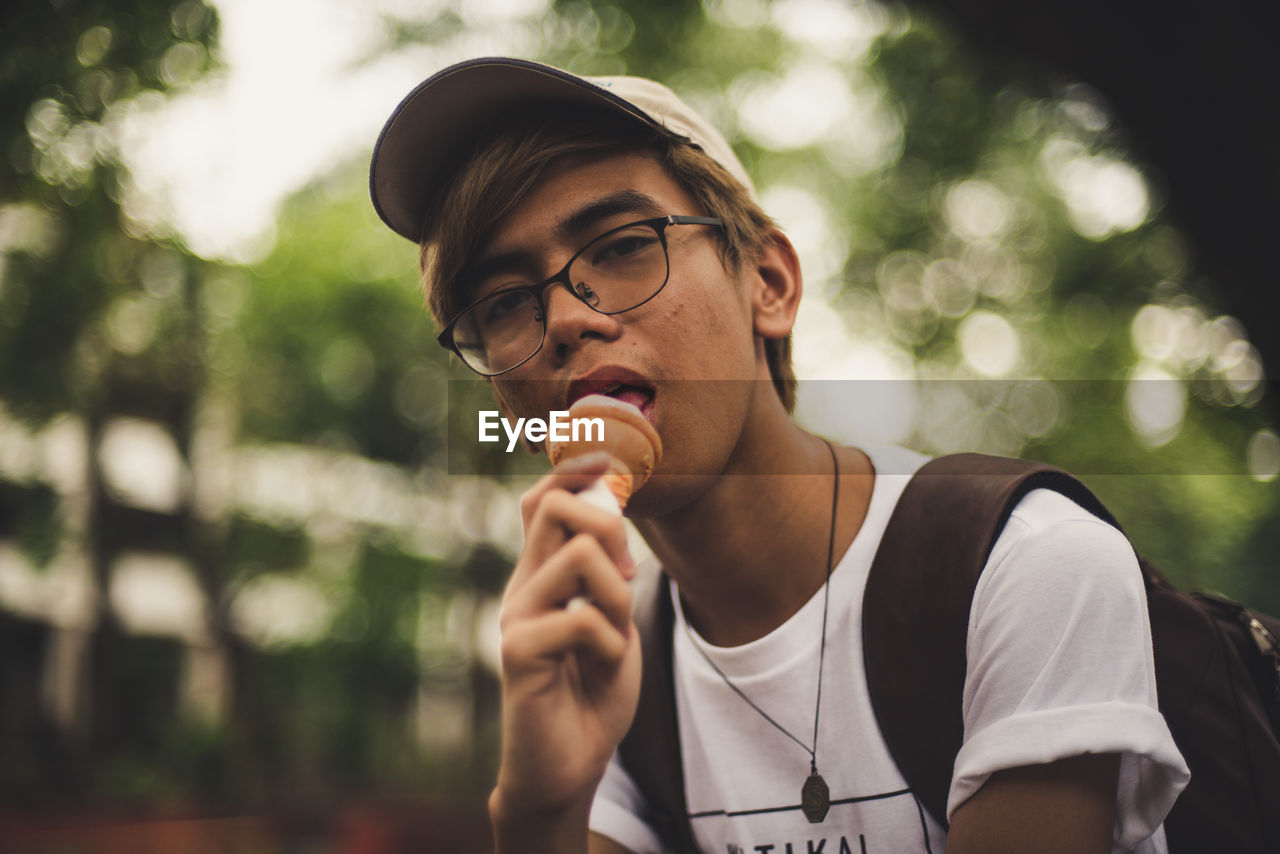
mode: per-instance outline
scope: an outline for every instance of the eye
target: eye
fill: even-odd
[[[503,323],[523,310],[532,299],[527,291],[511,290],[495,294],[488,298],[483,305],[483,321],[486,326]]]
[[[628,261],[654,251],[659,245],[657,233],[649,228],[632,228],[607,236],[591,249],[590,262],[594,265],[604,265]]]
[[[492,277],[478,281],[470,290],[474,299],[491,299],[515,290],[529,286],[530,281],[522,278],[505,278]]]

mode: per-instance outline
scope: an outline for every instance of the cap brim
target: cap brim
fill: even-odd
[[[661,126],[631,103],[586,80],[547,65],[511,58],[482,58],[459,63],[437,73],[415,88],[398,106],[385,125],[373,150],[370,172],[370,192],[374,208],[385,223],[396,232],[417,243],[428,207],[435,202],[451,171],[496,117],[539,99],[609,106],[661,130]]]

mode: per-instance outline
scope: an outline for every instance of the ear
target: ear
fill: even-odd
[[[790,333],[794,324],[803,288],[802,276],[798,256],[789,239],[780,230],[772,229],[752,261],[754,269],[752,303],[754,332],[765,339],[783,339]]]

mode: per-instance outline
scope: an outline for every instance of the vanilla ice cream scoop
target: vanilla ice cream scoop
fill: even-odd
[[[661,460],[662,444],[656,430],[633,404],[603,395],[595,394],[578,399],[569,409],[569,419],[599,419],[603,424],[603,441],[596,429],[588,429],[575,441],[547,441],[547,455],[554,466],[563,460],[602,451],[610,455],[609,467],[595,486],[579,495],[603,508],[622,511],[631,495],[643,485]]]

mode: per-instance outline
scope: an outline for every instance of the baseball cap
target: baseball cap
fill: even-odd
[[[384,126],[374,148],[370,170],[370,191],[374,208],[385,223],[397,233],[417,242],[427,210],[435,203],[457,164],[499,117],[539,100],[606,107],[695,145],[719,163],[755,197],[752,181],[722,134],[660,82],[629,76],[582,77],[543,63],[504,57],[472,59],[447,67],[418,85],[396,108]]]

